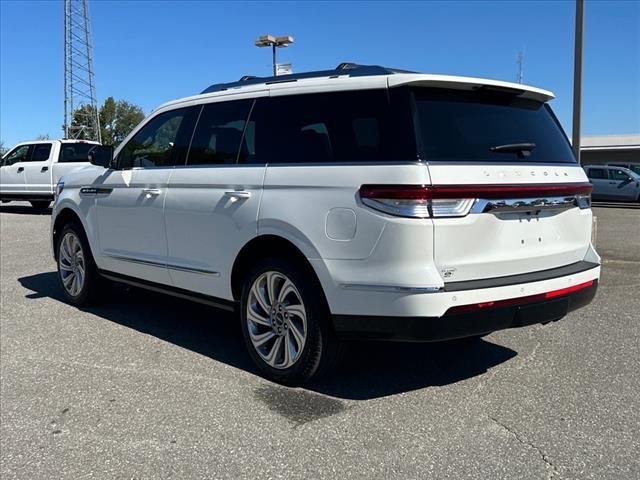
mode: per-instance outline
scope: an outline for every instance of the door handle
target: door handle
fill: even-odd
[[[146,198],[150,198],[161,194],[161,190],[156,188],[143,188],[142,191],[146,196]]]
[[[227,191],[226,193],[225,191],[225,196],[230,197],[230,202],[235,202],[241,199],[247,199],[251,197],[251,192],[245,191]]]
[[[43,166],[41,169],[41,173],[43,173],[47,171],[48,171],[48,166]]]
[[[24,167],[18,167],[17,172],[19,173],[24,171]]]

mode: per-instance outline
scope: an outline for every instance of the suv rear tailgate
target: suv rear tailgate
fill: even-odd
[[[580,166],[516,165],[458,165],[430,164],[429,171],[434,185],[477,185],[479,190],[474,207],[467,216],[459,218],[434,218],[434,257],[436,265],[445,282],[454,282],[515,275],[551,269],[582,261],[585,257],[590,243],[592,215],[589,208],[579,208],[577,204],[560,205],[556,208],[523,207],[528,203],[542,206],[548,198],[544,195],[526,194],[514,209],[506,208],[491,210],[477,208],[489,202],[481,197],[489,184],[498,188],[502,185],[579,185],[587,181]]]

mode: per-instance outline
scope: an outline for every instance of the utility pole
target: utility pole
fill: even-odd
[[[92,53],[92,47],[88,6],[88,0],[64,0],[64,120],[63,124],[64,138],[93,140],[101,142],[100,126],[96,95]],[[76,110],[76,125],[72,124]]]
[[[580,164],[580,146],[581,124],[581,102],[582,80],[583,33],[584,17],[584,0],[576,0],[575,31],[574,68],[573,120],[572,139],[572,145],[576,159]]]

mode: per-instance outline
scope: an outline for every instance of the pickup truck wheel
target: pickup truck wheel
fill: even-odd
[[[303,383],[322,371],[326,371],[335,360],[338,349],[338,343],[330,327],[328,310],[320,284],[308,272],[295,264],[281,259],[267,259],[260,262],[247,276],[243,286],[241,301],[241,321],[243,334],[249,354],[262,373],[269,378],[278,382],[291,385]]]
[[[65,225],[57,240],[56,249],[59,281],[66,298],[71,303],[77,305],[89,305],[97,300],[100,289],[101,280],[91,253],[83,228],[74,222]]]
[[[46,209],[49,207],[51,202],[48,200],[40,200],[36,201],[30,201],[31,206],[36,209],[42,209],[40,210]]]

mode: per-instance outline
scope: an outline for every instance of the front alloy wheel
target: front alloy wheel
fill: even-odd
[[[59,281],[67,300],[76,305],[87,305],[95,302],[100,296],[106,285],[99,275],[84,230],[80,224],[73,222],[65,225],[56,237],[56,253]]]
[[[63,287],[68,294],[73,297],[77,297],[84,287],[86,275],[86,268],[85,257],[81,243],[75,232],[70,231],[65,233],[60,244],[60,248],[58,258],[60,279]]]
[[[274,271],[269,271],[262,274],[253,282],[246,307],[246,318],[250,339],[255,350],[262,359],[272,367],[276,369],[285,369],[293,366],[300,357],[305,345],[307,333],[307,318],[304,304],[298,290],[290,279],[284,274]]]

